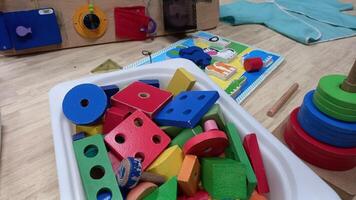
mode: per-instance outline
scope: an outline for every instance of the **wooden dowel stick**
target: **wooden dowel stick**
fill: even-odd
[[[288,100],[294,93],[298,88],[299,87],[298,83],[294,83],[278,100],[267,113],[267,114],[269,117],[273,117],[279,110]]]
[[[356,59],[355,61],[352,68],[351,69],[348,75],[347,79],[345,79],[345,80],[341,86],[341,88],[345,91],[353,93],[356,93]]]

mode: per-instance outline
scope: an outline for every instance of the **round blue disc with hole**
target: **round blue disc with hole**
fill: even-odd
[[[317,109],[313,102],[313,97],[314,91],[310,91],[305,95],[303,103],[298,114],[298,120],[302,128],[311,136],[320,141],[330,145],[343,148],[347,148],[356,147],[356,123],[345,122],[338,120],[332,118],[324,114]]]
[[[107,97],[103,89],[93,84],[80,84],[69,90],[67,94],[66,94],[62,103],[62,107],[64,115],[72,122],[77,125],[86,125],[91,124],[97,121],[101,118],[105,111],[107,106]]]

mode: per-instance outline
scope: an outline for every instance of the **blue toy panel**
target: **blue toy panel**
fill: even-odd
[[[9,50],[13,48],[6,26],[5,20],[4,13],[0,12],[0,50],[3,51]]]
[[[53,9],[41,9],[39,10],[21,11],[5,13],[3,15],[4,19],[7,29],[8,33],[8,37],[11,38],[12,46],[17,50],[21,50],[39,47],[62,44],[62,41],[60,31],[57,21],[56,16]],[[26,36],[22,37],[18,36],[16,30],[18,27],[22,27],[27,30],[31,33]],[[1,33],[1,38],[5,38],[6,36]]]

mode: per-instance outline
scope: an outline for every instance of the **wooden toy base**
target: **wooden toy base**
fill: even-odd
[[[35,52],[69,48],[114,42],[127,40],[128,39],[116,38],[115,32],[114,9],[115,7],[136,6],[147,6],[144,0],[107,0],[93,1],[94,5],[98,6],[106,14],[107,20],[107,30],[103,36],[94,40],[89,40],[80,36],[75,29],[72,19],[76,10],[82,6],[87,4],[87,1],[81,0],[65,0],[57,1],[35,0],[18,0],[14,1],[10,0],[2,0],[0,3],[0,11],[5,12],[24,10],[28,10],[40,8],[52,8],[55,10],[60,28],[63,42],[62,42],[61,46],[30,49],[23,51],[12,51],[0,52],[1,54],[8,55],[12,55],[25,54]],[[196,12],[197,30],[205,30],[214,28],[218,25],[219,19],[219,0],[211,0],[207,1],[197,0]],[[162,0],[152,0],[148,8],[149,15],[157,24],[157,30],[156,35],[159,36],[175,33],[165,31],[162,11],[163,9]]]
[[[341,172],[325,170],[314,166],[306,162],[303,162],[307,165],[317,174],[324,180],[332,187],[333,187],[338,194],[339,194],[342,199],[347,200],[352,200],[356,199],[356,185],[354,184],[354,180],[356,180],[356,168],[354,168],[350,170]],[[286,145],[286,144],[283,138],[283,135],[287,121],[289,118],[289,114],[286,119],[273,131],[273,133],[282,143]]]

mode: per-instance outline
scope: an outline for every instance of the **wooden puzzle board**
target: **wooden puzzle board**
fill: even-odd
[[[147,0],[103,0],[91,1],[103,11],[104,11],[108,20],[108,27],[105,34],[101,38],[93,40],[89,40],[81,37],[76,31],[73,25],[72,18],[76,9],[84,5],[88,4],[88,0],[62,0],[58,1],[52,0],[0,0],[0,11],[5,12],[36,9],[41,8],[52,8],[55,10],[60,28],[63,42],[59,48],[68,48],[91,45],[121,41],[126,39],[117,39],[115,34],[114,13],[114,7],[137,6],[146,6]],[[219,17],[219,0],[197,0],[196,12],[197,22],[197,30],[204,30],[213,28],[218,25]],[[150,16],[157,24],[157,36],[171,34],[174,32],[168,32],[164,31],[163,10],[162,0],[151,0],[148,9]],[[24,52],[18,52],[14,54],[32,52],[40,50],[48,50],[52,48],[43,48],[41,49],[31,49]]]

